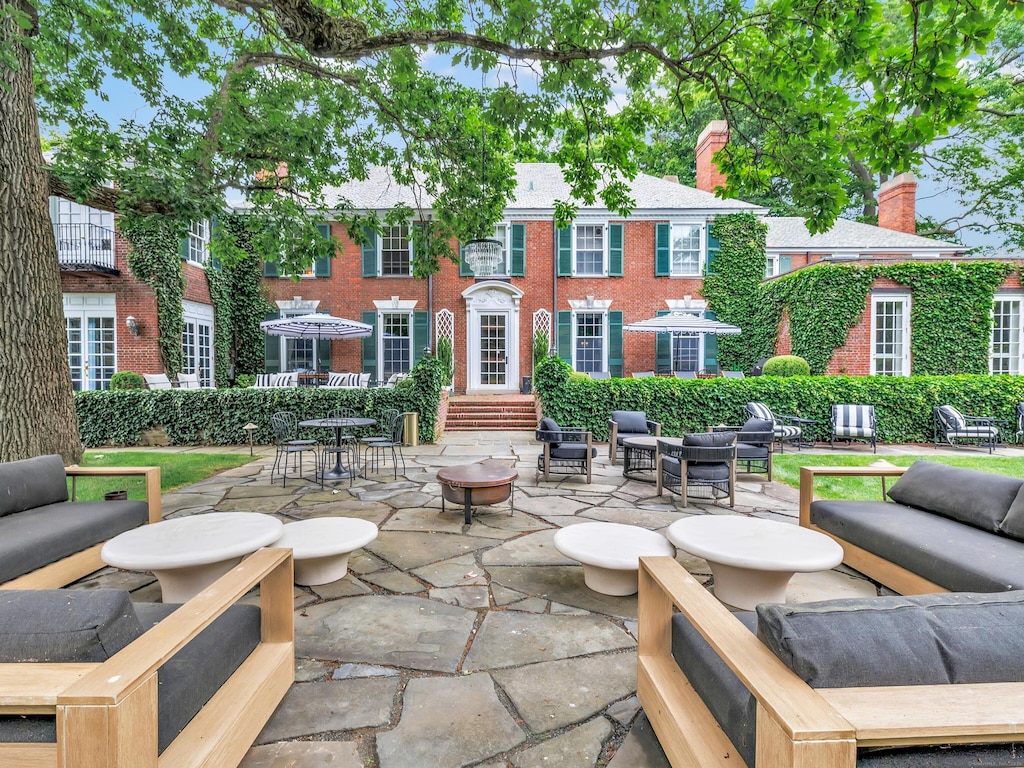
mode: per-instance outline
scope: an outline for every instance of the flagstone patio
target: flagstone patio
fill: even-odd
[[[268,456],[162,497],[166,517],[217,511],[250,511],[273,515],[286,522],[320,516],[355,516],[378,524],[380,537],[351,556],[349,576],[328,586],[295,588],[296,681],[245,760],[244,768],[320,767],[345,768],[445,768],[449,766],[661,768],[668,765],[635,696],[637,598],[597,594],[584,586],[581,566],[559,554],[551,540],[560,527],[591,521],[627,523],[659,531],[682,517],[698,514],[740,514],[796,522],[797,491],[754,475],[740,475],[735,510],[706,502],[682,507],[676,494],[655,495],[655,485],[622,478],[622,469],[599,456],[591,485],[578,476],[538,483],[534,470],[540,448],[529,433],[447,433],[438,444],[405,449],[407,472],[396,481],[389,468],[377,478],[321,490],[318,484],[294,482],[286,489],[270,484]],[[442,514],[437,468],[487,459],[518,468],[513,514],[507,504],[477,509],[471,526],[464,530],[461,507]],[[825,573],[796,575],[789,589],[790,601],[877,594],[876,584],[842,567]],[[106,569],[78,586],[129,588],[136,600],[159,600],[159,588],[151,575]],[[705,561],[680,552],[678,558],[690,572],[707,581],[711,574]]]

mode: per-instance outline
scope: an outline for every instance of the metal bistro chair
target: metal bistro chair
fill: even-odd
[[[1006,426],[1005,420],[988,417],[966,416],[952,405],[943,405],[933,409],[933,442],[936,447],[943,441],[954,447],[958,443],[974,442],[988,448],[990,455],[999,441],[1000,427]]]
[[[382,431],[377,435],[368,435],[360,437],[358,441],[364,450],[370,444],[381,442],[387,442],[392,440],[392,430],[391,426],[395,418],[400,415],[400,410],[392,408],[384,411],[378,422]]]
[[[364,471],[368,474],[372,465],[373,471],[377,471],[379,463],[382,458],[386,459],[387,453],[390,452],[394,470],[394,476],[396,480],[398,476],[397,470],[398,460],[402,460],[403,474],[407,471],[402,451],[405,417],[398,411],[390,423],[390,439],[365,443],[364,454]]]
[[[317,440],[301,439],[297,437],[298,422],[296,417],[292,412],[284,411],[275,413],[271,417],[271,425],[274,437],[275,447],[275,458],[271,473],[271,483],[273,483],[275,474],[280,466],[283,484],[285,488],[288,475],[288,461],[290,457],[298,457],[298,475],[292,477],[301,479],[303,474],[302,461],[302,455],[307,452],[313,452],[314,468],[318,467],[317,451],[318,445]],[[292,459],[294,469],[295,458]]]
[[[359,450],[357,438],[354,434],[343,433],[338,440],[335,428],[331,427],[331,440],[322,444],[320,451],[320,464],[321,480],[329,468],[332,459],[336,459],[338,454],[344,454],[346,462],[351,473],[349,479],[350,487],[358,470],[359,460]],[[327,419],[350,419],[355,418],[355,412],[349,408],[336,408],[328,411]]]
[[[735,432],[711,432],[684,435],[682,446],[658,439],[656,482],[657,495],[662,496],[663,487],[678,488],[684,507],[695,488],[706,488],[710,499],[714,501],[728,497],[730,507],[734,506],[737,449]]]

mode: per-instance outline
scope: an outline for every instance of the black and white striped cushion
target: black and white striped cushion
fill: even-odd
[[[746,408],[752,417],[769,421],[775,421],[774,417],[770,409],[765,404],[757,402],[748,402]]]
[[[947,431],[962,432],[966,427],[966,420],[962,414],[954,407],[949,405],[944,405],[937,408],[942,417]]]
[[[782,425],[776,424],[774,428],[774,433],[777,438],[781,439],[790,440],[798,438],[802,435],[802,429],[797,426]]]
[[[833,431],[836,436],[859,437],[871,437],[874,432],[874,410],[872,405],[832,405],[832,411]]]

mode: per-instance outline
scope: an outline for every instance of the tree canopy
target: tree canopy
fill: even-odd
[[[365,176],[370,165],[389,165],[397,182],[412,183],[433,199],[431,226],[418,232],[416,275],[430,274],[446,251],[445,236],[479,237],[498,219],[514,185],[512,163],[544,146],[563,167],[576,197],[558,208],[559,219],[569,219],[575,205],[601,199],[612,211],[630,209],[627,183],[663,114],[661,96],[677,96],[676,108],[689,109],[694,88],[735,126],[734,141],[719,159],[735,190],[755,195],[781,183],[815,230],[827,227],[850,202],[846,173],[851,153],[874,174],[913,169],[934,139],[975,116],[983,90],[959,62],[983,51],[1015,0],[844,1],[810,2],[803,0],[612,3],[593,0],[518,0],[508,3],[415,0],[395,4],[371,0],[63,1],[38,3],[38,33],[32,41],[40,119],[62,131],[53,166],[55,188],[100,204],[95,185],[111,179],[123,193],[105,202],[130,215],[157,212],[186,220],[211,215],[236,196],[267,220],[255,245],[263,253],[278,253],[289,271],[310,259],[318,234],[304,213],[335,207],[326,189]],[[90,105],[89,96],[109,88],[112,79],[127,80],[152,106],[152,117],[110,126]],[[205,97],[187,100],[174,90],[175,77],[204,85]],[[473,83],[472,69],[489,73],[487,88]],[[398,208],[387,216],[404,221],[417,212]],[[341,216],[357,231],[363,222],[351,211]],[[272,172],[283,162],[289,171],[283,179]]]

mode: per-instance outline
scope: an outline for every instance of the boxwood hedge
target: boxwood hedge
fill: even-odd
[[[597,380],[572,372],[567,364],[556,358],[549,358],[535,371],[534,385],[545,415],[554,418],[561,425],[588,428],[597,441],[608,439],[607,421],[612,410],[640,410],[662,425],[663,434],[676,435],[705,430],[712,425],[741,423],[747,416],[744,405],[751,400],[765,402],[774,412],[818,420],[816,435],[827,440],[831,404],[870,404],[875,406],[879,441],[892,443],[931,442],[933,436],[932,409],[941,404],[952,404],[966,414],[1007,419],[1009,442],[1016,430],[1016,405],[1024,401],[1024,377],[1005,375],[957,375],[953,376],[869,377],[826,376],[722,378],[687,380],[656,378]]]

